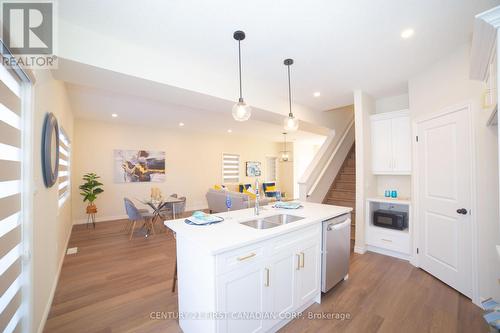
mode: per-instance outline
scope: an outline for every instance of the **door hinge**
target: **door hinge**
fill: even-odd
[[[416,142],[418,142],[418,136],[416,136]]]

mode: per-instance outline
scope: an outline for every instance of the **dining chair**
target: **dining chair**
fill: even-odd
[[[167,203],[165,206],[165,209],[166,211],[170,210],[171,212],[173,205],[172,203],[171,203]],[[174,193],[170,195],[171,196],[169,197],[178,198],[178,194],[176,193]]]
[[[147,211],[142,209],[140,211],[131,200],[127,198],[124,198],[125,209],[129,220],[129,224],[132,223],[130,235],[129,240],[131,240],[133,236],[133,232],[134,232],[137,221],[144,221],[144,224],[148,224],[148,218],[153,215]],[[149,224],[152,229],[153,234],[155,234],[155,231],[153,227],[152,221],[149,220]]]
[[[184,196],[185,197],[181,197],[178,199],[182,201],[174,204],[173,205],[173,211],[175,212],[175,216],[180,218],[185,211],[186,207],[186,197]]]

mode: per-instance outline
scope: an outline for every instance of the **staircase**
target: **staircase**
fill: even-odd
[[[323,203],[333,205],[352,207],[353,209],[352,213],[351,234],[351,240],[355,240],[355,184],[355,145],[353,145],[346,157],[341,168],[324,199]]]

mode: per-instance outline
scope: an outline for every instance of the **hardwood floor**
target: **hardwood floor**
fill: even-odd
[[[170,292],[174,267],[175,241],[170,233],[161,233],[146,239],[137,234],[131,242],[123,231],[124,221],[99,222],[95,230],[79,225],[73,228],[69,246],[78,248],[78,254],[66,256],[53,303],[44,332],[54,333],[163,332],[181,332],[176,319],[159,320],[151,319],[151,312],[177,312],[177,294]],[[322,305],[315,304],[303,313],[306,317],[311,313],[335,313],[349,315],[350,319],[343,320],[329,319],[297,319],[283,328],[283,332],[489,332],[481,316],[481,311],[466,298],[430,275],[404,261],[372,253],[362,255],[352,254],[349,279],[322,297]]]

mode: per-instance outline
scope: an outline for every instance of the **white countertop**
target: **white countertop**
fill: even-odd
[[[303,217],[304,219],[289,224],[283,225],[268,229],[256,229],[239,223],[256,218],[253,208],[241,210],[231,211],[228,218],[228,213],[220,213],[214,214],[225,218],[223,222],[206,226],[189,225],[184,222],[185,218],[174,220],[165,221],[164,224],[169,228],[176,232],[178,239],[186,238],[197,243],[213,255],[237,248],[303,228],[343,214],[351,212],[353,208],[312,203],[302,203],[303,207],[295,210],[285,209],[275,209],[270,205],[261,207],[259,218],[261,218],[282,213]]]

